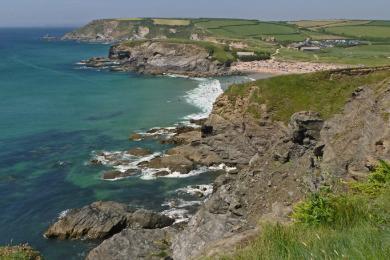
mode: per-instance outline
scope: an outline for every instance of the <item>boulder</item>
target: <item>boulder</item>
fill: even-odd
[[[133,228],[139,228],[150,229],[167,227],[173,224],[174,220],[164,215],[150,211],[141,209],[133,212],[127,205],[114,202],[103,202],[99,201],[91,204],[80,209],[71,209],[47,230],[44,235],[47,238],[70,239],[104,239],[113,235],[128,227]]]
[[[194,165],[193,162],[181,155],[170,155],[168,156],[158,157],[153,159],[144,165],[145,166],[149,168],[159,169],[168,168],[172,171],[176,172],[180,172],[182,174],[186,174],[190,172],[190,171],[194,169]]]
[[[65,216],[59,218],[57,222],[50,226],[48,230],[43,234],[47,238],[70,239],[97,239],[106,238],[114,234],[119,232],[127,226],[127,219],[129,214],[131,213],[127,205],[114,202],[103,202],[99,201],[91,204],[80,209],[70,209]]]

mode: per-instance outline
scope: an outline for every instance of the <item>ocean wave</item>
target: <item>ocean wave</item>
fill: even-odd
[[[176,192],[189,194],[193,196],[196,196],[200,194],[205,197],[206,197],[212,194],[213,190],[213,186],[211,185],[192,185],[176,190]]]
[[[202,204],[202,201],[197,200],[191,201],[187,201],[183,199],[175,199],[168,201],[162,204],[162,206],[167,206],[171,208],[175,208],[179,209],[191,207],[198,206]]]
[[[186,102],[200,109],[201,112],[188,115],[184,118],[185,120],[194,119],[199,119],[206,118],[212,112],[213,104],[219,95],[220,96],[223,92],[223,90],[220,81],[216,79],[199,79],[198,87],[192,90],[187,92],[187,93],[184,97]]]
[[[70,210],[69,209],[65,209],[67,210],[64,210],[59,213],[58,219],[62,219],[66,217]]]
[[[188,210],[184,209],[171,208],[173,209],[168,209],[161,212],[162,214],[167,216],[175,220],[175,223],[179,223],[188,221],[190,219],[191,215],[190,215]]]
[[[130,154],[126,151],[114,151],[112,152],[104,151],[99,153],[93,152],[93,161],[94,161],[102,165],[109,166],[115,170],[119,171],[123,173],[128,170],[135,169],[139,169],[138,164],[152,160],[156,157],[161,155],[160,151],[152,154],[144,156],[135,156]]]
[[[151,168],[147,168],[141,169],[142,173],[141,179],[146,180],[154,180],[158,178],[187,178],[200,175],[200,174],[208,172],[210,170],[206,167],[200,167],[200,168],[193,170],[186,174],[181,174],[180,172],[172,171],[168,168],[157,168],[159,169]],[[168,174],[164,176],[156,176],[156,173],[160,172],[164,172],[162,171],[168,172]]]

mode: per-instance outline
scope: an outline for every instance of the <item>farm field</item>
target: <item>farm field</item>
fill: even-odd
[[[327,33],[328,32],[333,34],[344,35],[348,37],[355,37],[365,39],[373,39],[371,38],[379,39],[390,39],[390,26],[373,26],[368,24],[364,26],[363,25],[355,26],[345,26],[329,27],[325,29]]]
[[[280,49],[280,54],[276,57],[281,60],[290,60],[311,61],[329,63],[345,64],[356,65],[377,66],[386,65],[390,64],[390,45],[363,45],[359,46],[345,48],[328,48],[320,52],[312,53],[305,52],[284,48]]]
[[[178,26],[187,26],[189,25],[191,21],[190,20],[182,19],[153,19],[153,23],[157,25],[161,25]]]

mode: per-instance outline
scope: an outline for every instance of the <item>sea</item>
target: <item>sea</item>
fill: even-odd
[[[147,76],[130,73],[114,72],[86,68],[80,61],[95,56],[106,56],[110,45],[59,41],[45,41],[40,38],[47,34],[59,37],[73,28],[1,28],[0,34],[0,245],[14,245],[26,242],[41,252],[46,259],[83,259],[92,248],[102,241],[67,241],[49,240],[43,237],[44,230],[68,209],[81,207],[99,200],[125,203],[133,207],[150,209],[174,216],[180,221],[190,217],[194,207],[202,203],[194,198],[193,185],[201,185],[210,192],[210,186],[217,173],[209,169],[199,169],[186,176],[173,175],[162,178],[152,178],[142,171],[131,177],[114,181],[102,180],[102,173],[112,169],[112,165],[94,165],[89,162],[99,154],[120,154],[134,147],[149,148],[156,156],[170,147],[151,137],[139,142],[129,141],[129,135],[136,132],[145,132],[154,127],[170,127],[180,124],[187,124],[190,118],[202,118],[210,113],[214,101],[229,84],[250,80],[245,77],[206,78],[186,78],[173,75],[159,76]]]

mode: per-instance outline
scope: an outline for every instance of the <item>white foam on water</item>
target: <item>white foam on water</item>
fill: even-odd
[[[206,197],[212,194],[213,190],[213,186],[211,185],[191,185],[184,188],[181,188],[175,191],[180,192],[181,192],[189,194],[195,196],[200,193],[204,196]]]
[[[168,168],[145,168],[141,170],[142,174],[141,179],[146,180],[154,180],[158,178],[187,178],[195,176],[197,176],[210,170],[206,167],[200,167],[200,168],[193,170],[186,174],[181,174],[180,172],[172,171]],[[163,176],[156,176],[155,174],[162,171],[166,171],[170,174]]]
[[[110,152],[104,151],[96,155],[96,151],[95,154],[92,158],[97,161],[101,164],[107,166],[111,166],[115,170],[119,171],[123,173],[131,169],[139,169],[138,164],[142,162],[146,162],[151,160],[158,156],[162,153],[158,152],[145,156],[140,156],[140,157],[129,154],[127,151],[114,151]],[[121,177],[119,178],[113,180],[124,179]]]
[[[162,206],[168,206],[171,208],[176,208],[178,209],[201,205],[203,203],[200,201],[188,201],[181,199],[175,199],[177,200],[173,200],[163,203]]]
[[[164,178],[186,178],[200,175],[201,174],[206,172],[208,170],[203,167],[198,169],[193,170],[186,174],[182,174],[179,172],[172,172],[171,174],[164,176],[161,177]]]
[[[216,79],[205,79],[201,78],[196,80],[200,81],[199,82],[198,87],[192,90],[187,92],[187,93],[184,97],[186,102],[200,109],[202,111],[199,113],[197,113],[186,116],[184,119],[188,120],[191,119],[200,119],[208,117],[212,110],[214,103],[218,96],[220,96],[223,92],[220,81]]]
[[[222,164],[211,166],[210,165],[209,170],[217,171],[218,170],[223,170],[227,172],[230,172],[237,169],[236,167],[230,167],[222,163]]]
[[[66,217],[67,213],[68,214],[70,210],[68,209],[65,210],[59,213],[58,219],[62,219]]]
[[[191,216],[188,213],[189,211],[185,209],[179,209],[173,208],[161,212],[162,214],[167,216],[175,220],[175,223],[179,223],[183,222],[188,221]]]

